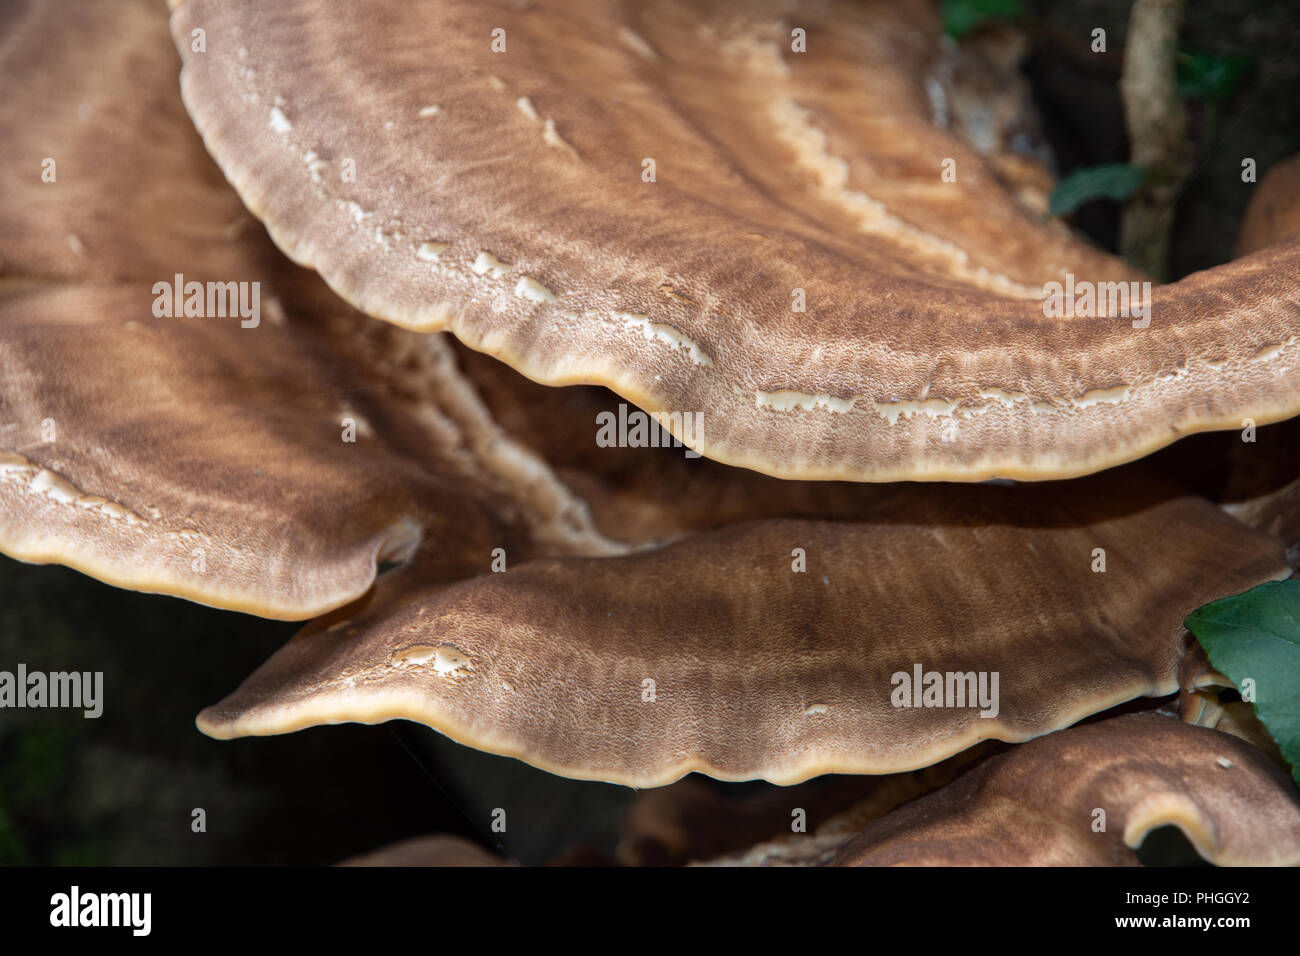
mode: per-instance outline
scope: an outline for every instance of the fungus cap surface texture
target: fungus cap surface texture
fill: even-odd
[[[760,778],[788,785],[827,772],[892,773],[932,764],[987,738],[1022,742],[1135,698],[1175,692],[1186,641],[1182,618],[1205,602],[1289,574],[1277,541],[1241,525],[1211,504],[1134,473],[1087,478],[1066,501],[1055,488],[958,487],[939,497],[927,486],[911,486],[858,522],[763,520],[696,535],[654,550],[619,557],[536,560],[448,586],[428,583],[418,564],[382,578],[370,599],[327,627],[309,625],[226,699],[199,715],[199,729],[221,738],[282,733],[342,721],[416,720],[475,748],[516,757],[557,774],[642,786],[662,786],[693,770],[729,780]],[[928,687],[937,673],[952,699],[923,697],[918,671]],[[992,707],[975,703],[976,692],[998,698]],[[1096,573],[1097,548],[1106,554],[1106,571]]]
[[[1136,458],[1191,432],[1273,421],[1300,412],[1300,238],[1125,301],[1141,277],[1022,204],[988,158],[940,125],[928,89],[940,28],[929,4],[756,2],[550,3],[387,3],[362,28],[341,0],[186,2],[172,15],[187,108],[224,173],[291,259],[316,268],[336,291],[363,311],[417,330],[445,329],[544,384],[600,383],[668,421],[686,442],[716,460],[790,478],[871,480],[1037,479],[1080,475]],[[1049,315],[1042,298],[1058,282],[1065,316]],[[206,51],[192,52],[191,30],[206,30]],[[793,28],[806,31],[807,52],[792,49]]]
[[[951,784],[871,823],[854,835],[836,833],[831,839],[783,839],[724,862],[745,865],[1097,866],[1138,865],[1137,849],[1152,829],[1177,826],[1204,860],[1222,866],[1300,865],[1300,801],[1290,780],[1255,748],[1231,736],[1149,712],[1101,720],[1032,741],[986,761]]]
[[[170,47],[165,12],[147,0],[118,4],[79,3],[87,28],[69,31],[63,9],[35,3],[15,13],[0,59],[2,75],[23,78],[0,104],[0,137],[36,169],[47,152],[57,161],[52,182],[24,176],[0,194],[0,250],[8,273],[0,282],[0,548],[21,561],[63,563],[118,586],[165,593],[266,617],[301,619],[328,611],[366,593],[380,563],[406,561],[423,541],[431,579],[463,577],[486,570],[498,546],[519,559],[535,553],[611,553],[621,548],[592,529],[584,507],[536,456],[502,432],[465,378],[445,337],[406,332],[363,317],[333,295],[317,277],[288,263],[244,209],[202,147],[175,90],[178,61]]]

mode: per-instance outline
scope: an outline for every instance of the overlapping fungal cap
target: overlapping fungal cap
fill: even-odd
[[[63,563],[119,586],[172,594],[268,617],[311,617],[356,598],[370,586],[380,562],[404,562],[427,540],[423,573],[446,579],[487,571],[497,547],[517,558],[534,551],[539,539],[558,550],[595,551],[618,547],[584,526],[584,511],[534,458],[500,460],[502,437],[487,451],[465,442],[470,429],[495,430],[464,388],[442,342],[419,347],[429,380],[416,401],[394,397],[402,383],[361,373],[302,331],[302,319],[246,331],[234,320],[153,319],[139,286],[76,286],[8,293],[0,302],[0,359],[5,363],[4,408],[13,421],[0,452],[0,548],[23,561]]]
[[[693,770],[728,780],[762,778],[785,785],[827,772],[892,773],[927,766],[985,739],[1028,740],[1138,696],[1172,693],[1185,643],[1181,619],[1201,603],[1289,573],[1275,541],[1236,522],[1213,505],[1131,473],[1090,479],[1065,496],[1056,488],[962,487],[942,496],[912,485],[859,522],[765,520],[697,535],[655,550],[620,557],[537,560],[449,586],[429,586],[415,564],[380,581],[370,601],[327,629],[310,627],[279,651],[227,699],[199,714],[199,729],[218,737],[272,734],[343,721],[416,720],[480,750],[517,757],[553,773],[641,786],[663,785]]]
[[[1139,713],[1086,724],[1024,744],[987,761],[952,784],[884,816],[851,837],[785,839],[723,862],[742,865],[1138,865],[1136,850],[1152,829],[1176,825],[1203,859],[1218,865],[1300,865],[1300,805],[1293,784],[1255,748],[1231,736],[1151,713]]]
[[[740,852],[790,832],[793,824],[801,823],[829,842],[833,833],[854,834],[869,823],[899,806],[952,781],[961,772],[989,755],[995,744],[970,749],[936,765],[913,772],[879,776],[827,775],[794,786],[766,788],[757,793],[733,793],[731,785],[711,783],[693,775],[668,786],[639,792],[622,822],[617,854],[620,862],[634,866],[679,865]]]
[[[1300,566],[1300,453],[1300,421],[1293,420],[1263,429],[1243,429],[1243,442],[1233,442],[1225,458],[1228,465],[1227,477],[1219,496],[1227,510],[1240,521],[1275,535],[1287,549],[1289,563]]]
[[[172,17],[187,108],[226,175],[282,248],[362,310],[414,329],[447,329],[544,384],[602,383],[648,411],[666,414],[674,432],[710,457],[783,477],[850,480],[1044,478],[1080,475],[1140,456],[1191,432],[1272,421],[1300,412],[1300,239],[1153,291],[1109,285],[1142,278],[1034,215],[1004,187],[991,162],[938,124],[929,67],[936,59],[937,24],[930,4],[761,2],[545,3],[388,3],[360,29],[342,1],[185,0]],[[1041,302],[1051,282],[1065,317]],[[194,52],[193,31],[204,31],[206,49]]]
[[[1238,234],[1237,255],[1247,255],[1300,234],[1300,156],[1296,156],[1274,166],[1268,170],[1253,192]]]
[[[446,342],[376,324],[338,302],[317,279],[287,264],[238,204],[203,151],[175,95],[165,21],[154,6],[140,1],[102,18],[99,4],[83,4],[94,29],[68,31],[65,11],[34,4],[15,14],[0,71],[26,77],[0,111],[7,147],[38,183],[44,153],[56,160],[53,179],[0,197],[0,246],[8,272],[0,287],[0,547],[21,560],[64,563],[122,587],[163,592],[270,617],[302,618],[328,611],[365,593],[381,562],[407,560],[423,541],[430,580],[486,572],[496,547],[520,557],[541,548],[562,553],[602,553],[619,548],[592,529],[585,510],[540,460],[503,434],[459,370]],[[27,70],[31,50],[51,51],[41,70]],[[131,94],[104,99],[108,87]]]
[[[668,447],[672,439],[639,410],[604,388],[589,386],[550,388],[527,381],[504,364],[466,349],[456,348],[456,355],[495,420],[514,438],[548,463],[560,479],[586,502],[595,525],[603,534],[636,544],[664,542],[695,532],[720,528],[741,521],[777,517],[853,519],[879,507],[898,492],[893,486],[842,482],[787,481],[720,464],[681,447]],[[627,440],[619,441],[620,428]]]
[[[182,132],[185,119],[176,102],[174,57],[168,55],[166,24],[159,25],[159,4],[129,0],[119,3],[72,2],[81,29],[69,30],[64,11],[40,3],[8,3],[0,14],[6,39],[0,58],[5,94],[0,106],[0,153],[13,171],[0,198],[0,273],[6,282],[20,278],[52,280],[167,278],[181,256],[204,263],[216,274],[244,278],[251,250],[240,239],[260,232],[212,164],[203,162],[201,142]]]

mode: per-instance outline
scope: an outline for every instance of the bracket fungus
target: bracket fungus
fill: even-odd
[[[0,551],[22,561],[64,564],[120,586],[308,624],[225,699],[199,713],[198,728],[216,738],[279,734],[336,722],[418,721],[463,744],[574,778],[658,788],[691,773],[793,786],[828,773],[877,775],[819,791],[822,808],[866,796],[808,839],[763,844],[730,862],[1127,863],[1150,828],[1173,823],[1214,863],[1300,863],[1300,811],[1245,703],[1229,701],[1181,622],[1201,604],[1292,574],[1300,528],[1291,424],[1276,427],[1267,468],[1238,449],[1220,494],[1133,460],[1193,431],[1262,425],[1300,412],[1300,238],[1283,237],[1241,259],[1146,293],[1142,275],[1041,216],[1046,169],[1007,148],[946,84],[971,65],[935,66],[944,54],[930,3],[667,0],[633,4],[386,3],[361,32],[336,0],[173,0],[170,18],[150,0],[75,3],[83,27],[67,30],[65,9],[33,3],[5,13],[0,73],[27,77],[0,106],[0,142],[35,169],[49,152],[59,171],[0,194]],[[785,794],[736,808],[689,780],[641,802],[626,823],[625,862],[682,861],[736,852],[770,835]],[[502,862],[456,837],[400,843],[349,863],[483,865]],[[658,413],[689,448],[604,447],[595,426],[628,411]],[[1076,288],[1130,290],[1141,319],[1053,314],[1043,298],[1054,282],[1071,306]],[[1183,722],[1113,709],[1182,692]],[[1112,814],[1109,830],[1089,830],[1092,807]],[[817,56],[789,49],[793,23]]]
[[[1238,236],[1237,255],[1247,255],[1300,234],[1300,155],[1275,166],[1269,170],[1250,200]]]
[[[0,437],[0,549],[25,561],[64,563],[119,586],[171,594],[267,617],[301,619],[324,613],[366,593],[380,563],[405,561],[425,539],[429,573],[453,579],[487,569],[494,547],[524,557],[542,542],[551,552],[610,553],[622,549],[593,530],[584,505],[556,480],[546,464],[502,432],[466,381],[445,341],[376,325],[335,299],[316,278],[286,263],[221,183],[175,97],[158,93],[174,84],[174,66],[151,55],[166,42],[166,28],[147,4],[131,4],[94,36],[102,70],[137,72],[144,95],[97,109],[95,80],[79,74],[83,41],[56,45],[56,66],[0,112],[0,122],[25,149],[37,142],[65,156],[64,179],[76,182],[75,169],[96,169],[119,178],[159,160],[168,164],[167,186],[127,204],[108,189],[63,184],[2,199],[6,262],[15,272],[0,290],[0,403],[6,418]],[[46,130],[18,131],[18,120],[42,95],[62,108],[45,111],[65,121]],[[58,19],[54,12],[37,10],[17,26],[19,35],[46,37]],[[85,242],[77,258],[47,232],[77,220]],[[75,122],[65,122],[80,96],[92,96],[91,108]],[[240,295],[256,306],[256,315],[241,318],[231,307]],[[42,43],[12,46],[19,60]],[[116,234],[136,237],[127,245],[110,241]]]
[[[1136,850],[1151,831],[1164,826],[1177,826],[1204,860],[1223,866],[1300,865],[1300,801],[1291,782],[1253,747],[1225,734],[1149,713],[1122,716],[1083,725],[1029,743],[988,760],[954,782],[848,835],[833,827],[833,838],[787,838],[721,862],[746,865],[940,865],[959,866],[1138,865]]]
[[[594,553],[619,549],[588,526],[583,506],[549,476],[546,466],[501,436],[466,387],[443,343],[419,343],[409,354],[423,363],[381,380],[322,348],[323,335],[304,340],[297,316],[249,336],[235,320],[152,319],[135,288],[86,284],[9,293],[0,302],[0,359],[6,368],[5,411],[27,427],[12,428],[0,460],[0,548],[26,561],[64,563],[119,586],[174,594],[212,605],[280,618],[310,618],[358,598],[372,585],[379,563],[406,561],[427,537],[425,574],[454,578],[487,570],[496,547],[524,557],[543,539],[554,549]],[[109,381],[89,372],[97,367],[115,370]],[[57,437],[42,438],[42,421],[57,429]]]
[[[833,832],[856,833],[867,824],[908,802],[947,784],[985,758],[997,744],[973,747],[950,759],[914,772],[874,776],[833,775],[816,778],[799,785],[767,788],[757,793],[734,794],[693,775],[668,786],[639,792],[622,820],[616,860],[628,866],[680,865],[741,853],[790,832],[793,813],[798,812],[805,821],[828,820],[815,830],[818,840],[831,840]]]
[[[938,125],[925,87],[939,29],[928,2],[824,3],[812,11],[791,0],[736,4],[670,0],[646,4],[496,4],[456,0],[429,5],[390,3],[359,32],[338,1],[185,0],[173,14],[186,106],[224,173],[281,247],[363,311],[416,330],[445,329],[542,383],[602,383],[651,413],[703,413],[702,434],[675,433],[710,458],[788,478],[869,480],[1041,479],[1081,475],[1142,456],[1188,433],[1272,421],[1300,412],[1299,240],[1149,291],[1131,269],[1043,221],[1018,201],[983,154]],[[793,53],[789,36],[796,22],[818,55]],[[188,39],[195,26],[207,30],[207,50],[193,53]]]
[[[1300,453],[1300,420],[1292,419],[1255,436],[1251,442],[1234,443],[1226,458],[1228,469],[1224,485],[1219,494],[1226,510],[1240,521],[1275,535],[1287,549],[1288,560],[1293,566],[1300,565]]]
[[[645,787],[666,784],[693,770],[732,781],[759,777],[785,785],[827,772],[894,773],[935,763],[983,739],[1027,740],[1137,697],[1174,693],[1184,645],[1181,619],[1202,603],[1290,573],[1274,540],[1240,525],[1209,503],[1127,476],[1091,478],[1067,506],[1054,488],[968,488],[937,497],[915,486],[860,522],[765,520],[702,533],[651,551],[616,557],[540,560],[444,587],[423,582],[417,566],[383,581],[345,629],[306,628],[227,699],[199,715],[200,728],[219,737],[288,732],[321,723],[407,718],[428,724],[462,742],[563,774]],[[1112,555],[1112,573],[1089,572],[1095,546]],[[794,574],[791,554],[798,547],[808,555],[808,571]],[[1143,557],[1156,540],[1162,541],[1160,561]]]
[[[620,854],[631,865],[686,861],[713,866],[1136,866],[1146,836],[1165,826],[1179,829],[1202,860],[1221,866],[1300,866],[1300,799],[1290,781],[1255,748],[1231,736],[1147,711],[1091,722],[994,755],[985,755],[949,783],[935,774],[944,764],[921,774],[884,776],[862,802],[834,815],[812,833],[784,835],[728,856],[715,853],[722,815],[741,813],[740,833],[777,827],[762,818],[787,811],[792,802],[807,803],[806,794],[769,794],[738,806],[681,785],[648,793],[624,821],[629,834]],[[348,861],[345,865],[434,866],[502,865],[502,861],[455,837],[431,836],[409,840]]]

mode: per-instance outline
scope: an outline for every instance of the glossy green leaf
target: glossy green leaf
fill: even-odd
[[[1109,164],[1100,166],[1077,169],[1061,180],[1051,194],[1049,208],[1052,215],[1059,216],[1068,215],[1084,204],[1096,199],[1105,199],[1121,201],[1130,197],[1142,183],[1145,174],[1143,169],[1126,164]]]
[[[1247,592],[1206,605],[1191,614],[1184,622],[1201,644],[1214,667],[1234,682],[1246,700],[1252,700],[1258,717],[1279,746],[1300,784],[1300,580],[1266,583]]]

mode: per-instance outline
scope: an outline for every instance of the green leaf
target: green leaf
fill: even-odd
[[[1100,166],[1077,169],[1061,180],[1051,194],[1049,203],[1050,213],[1055,216],[1068,215],[1087,202],[1101,198],[1119,201],[1129,198],[1140,186],[1146,173],[1142,168],[1126,164],[1109,164]]]
[[[1021,16],[1024,11],[1019,0],[943,0],[942,13],[945,32],[958,40],[983,23],[990,20],[1009,20]]]
[[[1248,592],[1208,604],[1192,613],[1185,621],[1186,627],[1197,637],[1214,667],[1233,681],[1246,697],[1244,681],[1253,681],[1256,714],[1278,744],[1285,759],[1291,764],[1296,781],[1300,785],[1300,580],[1264,583]]]
[[[1184,98],[1220,102],[1229,99],[1236,89],[1240,80],[1247,74],[1253,65],[1250,57],[1242,54],[1187,53],[1183,52],[1177,58],[1177,77],[1179,94]]]

